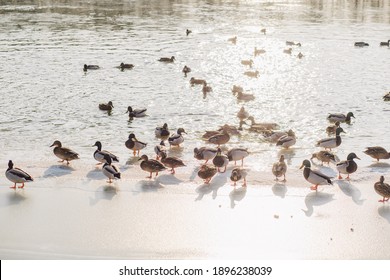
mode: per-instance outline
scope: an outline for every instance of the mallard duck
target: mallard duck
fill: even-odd
[[[254,55],[255,57],[262,54],[266,53],[267,52],[263,49],[258,49],[255,47],[254,51]]]
[[[241,64],[243,65],[250,66],[248,67],[252,68],[253,62],[253,60],[251,59],[249,60],[241,60]]]
[[[331,134],[335,134],[337,128],[340,127],[340,121],[337,121],[333,124],[335,125],[331,125],[326,128],[326,132],[331,135]]]
[[[165,138],[169,136],[170,134],[170,132],[169,132],[167,123],[164,123],[162,127],[156,127],[155,130],[155,136],[159,138]]]
[[[191,68],[190,68],[185,65],[182,70],[182,71],[184,74],[186,78],[187,74],[187,73],[191,72]]]
[[[259,71],[257,70],[255,71],[248,71],[244,72],[244,76],[245,75],[249,77],[256,78],[259,76]]]
[[[174,62],[175,58],[174,56],[169,57],[171,58],[165,57],[163,57],[158,60],[159,61],[161,62],[172,63]]]
[[[150,159],[148,159],[147,155],[142,155],[139,161],[141,161],[141,162],[140,166],[142,170],[149,172],[151,174],[147,178],[151,179],[152,177],[152,173],[156,173],[155,177],[156,176],[159,174],[157,173],[166,169],[166,168],[162,163],[156,160]]]
[[[286,132],[287,131],[268,131],[264,131],[265,133],[265,140],[270,142],[275,143],[282,137],[286,136],[290,136],[295,137],[295,135],[294,131],[290,129],[290,130]]]
[[[390,92],[388,93],[383,96],[383,100],[386,101],[390,101]]]
[[[305,56],[300,52],[297,54],[297,56],[300,60],[301,59]]]
[[[233,85],[232,92],[234,94],[239,92],[243,92],[243,88],[240,86]]]
[[[69,166],[69,161],[77,159],[79,159],[78,153],[77,153],[72,150],[68,148],[62,147],[62,145],[60,141],[57,140],[53,142],[53,144],[49,147],[55,147],[53,150],[54,154],[63,161],[60,162],[62,162],[66,161]]]
[[[217,153],[216,155],[213,159],[213,165],[217,167],[217,171],[220,172],[220,168],[223,168],[224,166],[224,171],[222,172],[223,174],[226,170],[227,166],[229,162],[229,160],[227,156],[223,154],[220,148],[217,149]]]
[[[248,150],[244,148],[233,148],[229,150],[227,155],[229,160],[230,161],[234,161],[236,166],[236,162],[240,160],[242,161],[241,167],[242,165],[243,167],[243,162],[244,158],[248,156],[249,154]]]
[[[225,124],[218,129],[221,132],[225,131],[230,135],[240,135],[240,132],[242,129],[243,124],[247,124],[246,123],[244,120],[240,120],[239,122],[239,126],[237,128],[237,126]]]
[[[338,147],[341,143],[342,142],[340,134],[341,132],[345,133],[345,131],[340,127],[339,126],[336,130],[336,137],[334,138],[326,138],[318,141],[316,145],[316,146],[331,150],[333,148],[334,148]]]
[[[286,48],[288,49],[284,49],[283,52],[290,55],[292,54],[292,48]]]
[[[8,163],[8,168],[5,173],[7,179],[14,183],[14,186],[9,187],[15,189],[16,189],[16,185],[17,183],[21,184],[19,183],[23,184],[17,188],[24,188],[24,183],[33,181],[33,179],[29,174],[22,170],[18,168],[14,168],[14,165],[11,159]]]
[[[102,168],[102,173],[107,177],[109,178],[108,183],[112,183],[112,179],[116,178],[120,179],[121,178],[121,174],[118,170],[113,164],[112,166],[112,160],[110,155],[109,154],[105,154],[104,156],[104,160],[105,162]]]
[[[213,176],[217,173],[217,169],[213,166],[210,166],[205,164],[201,166],[198,172],[198,176],[202,179],[203,179],[205,184],[209,184]]]
[[[304,168],[303,173],[305,179],[309,182],[315,185],[311,186],[311,190],[317,190],[318,185],[325,184],[333,184],[330,177],[324,174],[319,171],[313,170],[311,170],[311,164],[309,160],[304,160],[300,168],[300,169]]]
[[[168,143],[169,141],[170,146],[180,146],[180,144],[184,142],[184,136],[183,138],[182,133],[186,133],[184,129],[183,128],[179,128],[176,133],[172,135],[168,138]]]
[[[230,38],[229,37],[228,41],[234,44],[236,44],[237,40],[237,36],[234,37]]]
[[[161,141],[160,144],[155,146],[154,149],[154,150],[156,154],[156,160],[159,160],[161,156],[161,152],[162,153],[166,152],[166,147],[164,141]]]
[[[262,28],[261,30],[261,34],[262,32],[265,36],[266,34],[266,28]]]
[[[191,32],[192,34],[192,31],[188,29],[186,29],[186,33],[187,37]]]
[[[388,46],[389,48],[390,44],[390,40],[386,41],[388,42],[380,42],[380,46]]]
[[[119,161],[118,157],[113,154],[109,152],[104,150],[102,152],[102,145],[100,141],[96,141],[94,145],[92,147],[96,146],[97,148],[93,155],[95,160],[96,160],[100,163],[98,164],[106,163],[105,155],[106,157],[106,155],[110,157],[112,161],[116,162],[120,162]]]
[[[375,191],[381,196],[384,198],[382,200],[378,200],[378,202],[383,202],[383,203],[389,200],[390,196],[390,185],[386,183],[384,183],[384,176],[380,176],[380,181],[375,183],[374,186]]]
[[[284,155],[281,155],[279,161],[274,163],[272,167],[272,172],[275,177],[275,181],[278,181],[278,177],[284,176],[283,177],[285,178],[281,181],[283,182],[286,182],[286,179],[285,174],[287,170],[287,166],[285,162],[285,158]]]
[[[236,94],[237,100],[242,101],[251,101],[255,99],[255,96],[252,94],[245,93],[241,92],[237,92]]]
[[[355,153],[351,153],[347,156],[347,160],[339,162],[336,165],[336,167],[339,173],[338,179],[343,179],[341,175],[342,174],[348,174],[347,178],[345,179],[349,180],[350,178],[350,174],[354,173],[357,169],[358,167],[354,159],[360,159]]]
[[[286,41],[286,45],[289,46],[296,46],[301,47],[301,43],[299,42],[295,43],[297,42],[290,41]]]
[[[246,111],[244,107],[241,107],[241,108],[237,114],[237,116],[240,120],[244,120],[248,118],[250,116],[248,112]]]
[[[191,77],[190,82],[191,86],[199,84],[200,85],[202,85],[207,84],[205,80],[203,79],[197,79],[193,77]]]
[[[223,132],[210,137],[207,142],[218,145],[218,147],[227,143],[230,139],[230,135],[225,131],[223,131]]]
[[[247,186],[246,178],[247,174],[247,171],[245,169],[239,168],[237,168],[237,167],[233,169],[231,173],[230,180],[234,182],[233,186],[235,187],[238,180],[239,182],[242,178],[244,181],[244,182],[242,186],[245,187]]]
[[[324,162],[329,164],[332,161],[334,164],[336,161],[335,156],[334,154],[327,151],[318,151],[320,152],[314,153],[312,154],[311,161],[314,157],[315,158],[322,162],[322,165]]]
[[[167,167],[171,168],[171,174],[175,174],[175,168],[182,167],[182,166],[186,166],[182,160],[176,157],[167,157],[167,154],[164,152],[162,152],[161,155],[161,162]]]
[[[103,103],[99,104],[99,109],[102,110],[107,111],[111,111],[112,109],[113,108],[114,108],[112,101],[109,101],[107,104]]]
[[[148,110],[144,108],[142,109],[135,109],[133,110],[131,106],[128,106],[128,108],[126,112],[124,112],[129,114],[129,118],[135,118],[142,117],[146,116],[146,111]]]
[[[140,150],[145,148],[147,145],[147,143],[144,143],[140,141],[138,141],[134,134],[135,133],[131,133],[128,138],[128,139],[125,143],[125,145],[128,149],[133,150],[133,155],[135,156],[137,151],[138,156],[140,151]]]
[[[211,92],[212,92],[212,87],[207,85],[206,81],[203,85],[202,90],[203,94],[205,94]]]
[[[327,118],[329,122],[337,122],[335,121],[350,123],[352,117],[355,118],[354,114],[352,112],[348,112],[347,115],[341,114],[329,114]]]
[[[279,138],[276,144],[276,146],[282,146],[283,148],[287,148],[287,149],[292,146],[296,143],[296,137],[294,136],[283,136]]]
[[[251,120],[251,125],[250,129],[254,130],[258,129],[263,130],[272,130],[280,128],[278,127],[280,126],[276,123],[269,123],[263,122],[257,123],[254,118],[253,116],[249,116],[248,119],[250,122]]]
[[[387,150],[382,147],[378,146],[373,146],[375,147],[367,147],[365,151],[362,151],[366,154],[370,156],[378,161],[381,159],[388,159],[390,158],[390,154]]]
[[[356,42],[355,41],[354,46],[359,47],[369,46],[369,44],[365,42]]]
[[[194,148],[194,158],[196,158],[198,160],[206,160],[205,164],[210,160],[214,158],[215,157],[217,153],[217,149],[213,148],[206,147],[203,147],[199,148]]]
[[[122,62],[119,66],[118,68],[122,70],[129,69],[133,69],[134,67],[134,65],[132,64],[126,64]]]
[[[83,70],[85,71],[90,70],[96,70],[101,68],[97,65],[90,65],[84,64]]]

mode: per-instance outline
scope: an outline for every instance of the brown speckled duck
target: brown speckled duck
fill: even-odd
[[[198,160],[206,160],[205,164],[210,160],[214,158],[215,157],[217,153],[217,149],[208,147],[203,147],[199,148],[194,148],[194,157]]]
[[[383,202],[383,203],[389,200],[390,198],[390,185],[386,183],[384,183],[384,176],[380,176],[380,181],[375,183],[374,186],[375,191],[381,196],[384,198],[382,200],[378,200],[378,202]]]
[[[168,63],[173,63],[175,59],[174,55],[173,57],[172,55],[170,58],[166,57],[163,57],[158,60],[158,61]]]
[[[230,180],[234,182],[233,186],[235,187],[238,180],[239,182],[242,178],[244,181],[244,182],[242,186],[245,187],[247,186],[246,178],[247,174],[246,170],[241,168],[234,168],[231,173]]]
[[[156,160],[152,159],[148,159],[147,155],[142,155],[139,160],[141,162],[140,166],[142,170],[149,172],[151,174],[147,178],[151,179],[152,177],[152,173],[156,173],[155,177],[156,176],[159,174],[157,173],[166,169],[166,168],[162,163]]]
[[[332,161],[334,163],[336,162],[335,155],[333,153],[323,150],[312,154],[311,161],[314,157],[315,158],[322,162],[322,165],[324,162],[329,164]]]
[[[213,166],[207,165],[205,164],[201,166],[199,171],[198,172],[198,176],[202,179],[203,179],[205,184],[209,184],[213,176],[217,173],[217,169]]]
[[[339,126],[340,128],[340,121],[337,121],[333,124],[335,125],[331,125],[326,128],[326,131],[329,135],[337,133],[336,132],[336,130]]]
[[[105,111],[111,111],[112,109],[113,108],[114,108],[112,101],[110,101],[106,104],[107,103],[103,103],[99,104],[99,109]]]
[[[218,147],[227,143],[230,139],[230,135],[225,131],[223,131],[223,132],[210,137],[207,142],[218,145]]]
[[[378,161],[381,159],[388,159],[390,158],[390,154],[387,150],[382,147],[378,146],[373,146],[375,147],[367,147],[364,153],[377,160]]]
[[[71,160],[79,159],[78,153],[77,153],[72,150],[68,148],[62,147],[62,143],[60,141],[56,140],[50,147],[55,147],[53,150],[54,154],[59,158],[61,159],[61,163],[62,162],[66,161],[68,165]]]
[[[275,181],[278,181],[278,177],[284,176],[282,182],[286,182],[286,179],[285,174],[287,170],[287,164],[286,166],[284,155],[281,155],[279,161],[273,164],[272,171],[272,172],[275,177]]]
[[[213,160],[213,165],[217,167],[217,171],[220,172],[220,168],[224,168],[225,169],[221,172],[224,173],[226,170],[227,166],[229,162],[229,160],[227,156],[223,154],[220,148],[218,148],[217,151],[217,153]]]
[[[171,174],[175,174],[175,168],[181,167],[185,166],[184,162],[180,159],[176,157],[167,157],[167,154],[164,152],[162,152],[160,153],[161,157],[161,162],[167,167],[171,168]]]

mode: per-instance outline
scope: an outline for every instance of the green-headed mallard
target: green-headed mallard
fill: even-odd
[[[265,35],[266,35],[266,28],[263,28],[259,31],[262,33]]]
[[[390,40],[386,41],[388,42],[380,42],[380,46],[385,46],[389,47],[390,45]]]
[[[248,112],[247,112],[243,106],[242,106],[237,114],[237,116],[240,120],[244,120],[248,118],[250,116]]]
[[[378,146],[373,146],[375,147],[367,147],[365,151],[363,151],[364,153],[377,160],[378,161],[381,159],[388,159],[390,158],[390,154],[387,150],[382,147]]]
[[[331,125],[326,128],[326,131],[329,135],[334,134],[335,134],[337,128],[340,127],[340,121],[337,121],[333,124],[335,125]]]
[[[217,167],[217,171],[220,172],[220,168],[224,168],[224,171],[222,172],[223,174],[226,170],[227,166],[229,162],[229,160],[227,156],[223,154],[220,148],[218,148],[217,151],[217,153],[213,159],[213,165]]]
[[[107,103],[103,103],[99,104],[99,109],[102,110],[107,111],[111,111],[112,109],[113,108],[114,108],[112,101],[110,101],[106,104]]]
[[[356,47],[362,47],[369,46],[369,44],[365,42],[359,41],[361,42],[355,42],[354,45]]]
[[[101,68],[97,65],[90,65],[84,64],[83,70],[85,71],[90,70],[96,70]]]
[[[278,127],[280,126],[276,123],[261,122],[257,123],[254,118],[253,116],[249,116],[248,119],[250,122],[251,120],[251,125],[249,130],[255,131],[268,130],[272,130],[280,128]]]
[[[66,161],[68,165],[69,163],[69,161],[77,159],[79,159],[78,153],[77,153],[70,149],[65,147],[62,147],[62,145],[60,141],[57,140],[53,142],[53,144],[49,147],[54,147],[53,151],[56,156],[62,160],[61,162],[62,162]]]
[[[108,154],[104,154],[104,160],[105,162],[102,168],[102,173],[109,179],[108,183],[112,183],[112,179],[116,178],[120,179],[121,178],[121,174],[118,170],[113,164],[112,166],[112,159],[110,155]]]
[[[336,167],[339,173],[338,179],[343,179],[341,175],[342,174],[348,174],[347,178],[345,179],[349,180],[350,178],[350,174],[354,173],[357,169],[358,167],[354,159],[360,159],[355,153],[351,153],[347,156],[347,160],[339,162],[336,165]]]
[[[337,122],[337,121],[341,122],[345,122],[349,124],[351,120],[352,117],[355,118],[354,114],[352,112],[348,112],[347,115],[343,114],[329,114],[327,118],[328,121],[333,122]]]
[[[286,178],[285,175],[287,170],[287,166],[285,162],[285,158],[284,155],[281,155],[279,161],[274,163],[272,167],[272,172],[275,177],[275,181],[278,181],[278,177],[284,176],[282,182],[286,182]]]
[[[129,139],[125,142],[125,146],[129,149],[133,150],[133,155],[135,156],[137,151],[138,155],[139,155],[140,150],[146,147],[147,145],[147,143],[144,143],[140,141],[138,141],[134,134],[135,133],[131,133],[128,138]]]
[[[194,148],[194,157],[198,160],[206,160],[205,164],[210,160],[214,158],[215,157],[217,153],[217,149],[208,147],[203,147],[199,148]]]
[[[185,65],[182,70],[183,74],[184,72],[185,77],[187,77],[187,75],[190,71],[191,73],[191,68]]]
[[[9,160],[8,164],[8,168],[5,173],[7,179],[14,183],[14,186],[9,187],[15,189],[16,189],[16,183],[23,184],[17,188],[24,188],[24,183],[33,181],[33,179],[29,174],[22,170],[18,168],[14,167],[12,160]]]
[[[283,148],[287,148],[287,149],[292,146],[296,143],[296,139],[295,135],[293,136],[283,136],[279,138],[276,144],[276,146],[282,146]]]
[[[324,162],[329,164],[332,161],[334,163],[336,162],[335,155],[332,153],[323,150],[312,154],[311,161],[314,157],[315,158],[322,162],[322,165]]]
[[[378,202],[385,202],[389,200],[390,196],[390,185],[386,183],[384,183],[384,176],[381,176],[380,179],[380,181],[375,183],[374,186],[375,191],[381,196],[384,198],[382,200],[378,200]]]
[[[111,160],[115,162],[119,162],[119,161],[118,157],[113,154],[109,152],[104,150],[102,152],[102,145],[100,141],[96,141],[94,145],[92,147],[96,146],[97,148],[93,155],[95,160],[96,160],[100,163],[99,164],[103,163],[107,163],[106,162],[105,156],[108,155],[111,159]]]
[[[128,106],[128,108],[126,112],[124,113],[128,113],[130,119],[135,118],[142,117],[146,116],[146,113],[147,109],[146,108],[138,109],[134,109],[130,106]]]
[[[160,144],[155,146],[154,149],[154,150],[156,154],[156,160],[159,160],[161,156],[161,153],[166,152],[166,147],[164,141],[161,141]]]
[[[234,182],[233,186],[235,187],[238,180],[239,182],[242,178],[244,181],[244,182],[242,186],[245,187],[247,186],[246,178],[247,174],[247,171],[244,169],[236,167],[236,168],[233,169],[230,176],[230,180]]]
[[[171,168],[171,174],[175,174],[175,168],[186,166],[182,160],[176,157],[167,157],[167,156],[166,152],[161,152],[161,162],[167,167]]]
[[[203,85],[202,90],[203,94],[205,94],[211,92],[212,92],[212,87],[207,85],[207,83],[206,81]]]
[[[169,136],[170,134],[167,123],[164,123],[162,127],[156,127],[155,130],[155,136],[159,138],[165,138]]]
[[[168,143],[169,141],[170,146],[180,146],[180,144],[184,142],[184,136],[183,138],[182,133],[186,133],[184,129],[183,128],[179,128],[176,133],[172,135],[168,138]]]
[[[198,172],[198,176],[202,179],[203,179],[205,184],[209,184],[213,176],[217,173],[217,169],[213,166],[210,166],[205,164],[201,166]]]
[[[316,146],[325,148],[326,149],[330,149],[338,147],[341,143],[342,142],[340,134],[341,132],[345,133],[345,131],[340,127],[339,126],[336,130],[336,137],[332,138],[326,138],[318,141],[316,145]]]
[[[227,155],[229,160],[230,161],[234,161],[236,166],[236,162],[240,160],[242,161],[241,167],[242,165],[243,167],[243,162],[244,158],[248,156],[249,154],[248,150],[244,148],[233,148],[229,150]]]
[[[151,174],[147,178],[151,179],[152,177],[152,173],[156,173],[155,177],[156,176],[159,174],[157,173],[166,169],[166,168],[162,163],[156,160],[152,159],[148,159],[147,155],[142,155],[139,160],[141,162],[140,166],[142,170],[149,172]]]
[[[304,168],[303,173],[305,179],[312,184],[314,185],[312,187],[311,185],[311,190],[317,190],[318,186],[318,185],[327,184],[333,184],[330,177],[316,170],[311,170],[311,165],[309,160],[304,160],[300,168],[300,169]]]

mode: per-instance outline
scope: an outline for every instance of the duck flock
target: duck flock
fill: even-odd
[[[243,181],[242,187],[246,187],[248,170],[244,168],[244,159],[250,155],[248,149],[237,146],[226,151],[222,146],[230,141],[231,136],[240,134],[244,125],[250,126],[247,130],[261,134],[267,142],[274,143],[284,149],[288,149],[296,143],[295,131],[281,131],[277,123],[256,122],[254,118],[242,106],[237,115],[239,126],[223,125],[214,131],[205,131],[201,138],[210,146],[195,147],[193,151],[195,159],[202,161],[197,174],[208,185],[216,174],[226,172],[228,164],[235,164],[229,175],[234,188],[238,181]],[[335,164],[339,180],[344,179],[349,180],[351,175],[358,170],[358,166],[355,160],[360,159],[356,153],[350,153],[345,160],[339,161],[337,156],[331,151],[342,144],[341,134],[345,132],[341,126],[343,124],[350,124],[354,115],[352,111],[345,114],[329,114],[327,118],[330,124],[326,129],[329,137],[317,141],[316,146],[323,149],[311,155],[311,159],[304,159],[300,168],[303,169],[303,176],[311,185],[311,190],[317,191],[318,185],[332,184],[333,178],[317,170],[311,169],[311,164],[315,158],[323,164]],[[168,123],[155,128],[155,136],[161,141],[154,148],[155,155],[139,154],[148,144],[137,139],[134,133],[131,132],[123,146],[132,151],[134,157],[138,157],[140,169],[146,172],[151,180],[153,173],[157,176],[161,172],[168,170],[173,176],[176,172],[176,168],[186,166],[182,159],[167,154],[172,147],[179,147],[185,140],[183,134],[187,134],[184,128],[178,128],[174,134],[169,130]],[[115,164],[119,159],[115,154],[103,149],[101,141],[96,141],[93,156],[98,165],[102,165],[101,171],[108,179],[108,183],[121,178],[121,174]],[[5,173],[7,179],[14,183],[11,189],[24,188],[26,182],[34,181],[32,176],[22,169],[15,167],[13,161],[9,160],[7,169]],[[73,160],[79,159],[79,154],[70,148],[64,147],[59,140],[55,140],[52,145],[54,155],[68,165]],[[271,171],[277,181],[286,182],[287,165],[285,161],[285,157],[282,153],[279,160],[273,164]],[[390,198],[390,185],[384,182],[385,178],[381,176],[378,182],[374,183],[374,189],[381,197],[380,202],[387,202]],[[365,154],[377,160],[390,159],[390,154],[385,148],[378,146],[366,147]],[[255,99],[255,95],[244,92],[243,87],[239,85],[233,85],[232,92],[237,100],[249,102]],[[202,86],[202,91],[205,95],[213,90],[206,80],[192,77],[188,80],[191,86]],[[146,117],[147,109],[128,106],[127,111],[130,119]],[[258,70],[252,70],[253,59],[241,60],[242,65],[248,66],[250,70],[246,71],[244,75],[255,79],[260,75]],[[301,47],[301,42],[286,41],[287,48],[282,52],[291,55],[294,47]],[[100,110],[111,112],[114,108],[113,101],[97,105]],[[117,68],[122,71],[134,69],[134,64],[121,63]],[[158,58],[161,63],[175,63],[175,56]],[[99,65],[91,65],[85,64],[82,70],[87,71],[100,69]],[[254,48],[253,57],[264,54],[267,50]],[[185,78],[192,70],[187,65],[182,68]],[[355,42],[355,47],[366,47],[370,45],[365,42]],[[238,39],[237,36],[228,39],[229,43],[236,44]],[[390,101],[390,92],[383,97],[384,101]],[[390,40],[379,45],[390,47]],[[301,59],[305,56],[300,52],[295,57]],[[186,32],[187,37],[192,33],[188,28]],[[266,34],[266,29],[262,28],[261,33]]]

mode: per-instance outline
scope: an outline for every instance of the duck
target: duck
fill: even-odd
[[[230,135],[240,135],[240,131],[244,128],[242,128],[243,124],[247,124],[246,123],[244,120],[240,120],[239,123],[238,127],[233,125],[224,124],[223,126],[220,126],[219,130],[220,132],[225,131]]]
[[[309,160],[304,160],[300,168],[300,169],[304,168],[303,171],[303,175],[306,180],[312,184],[314,185],[312,187],[311,185],[311,190],[316,190],[317,192],[318,185],[326,184],[330,184],[333,185],[333,184],[330,177],[316,170],[311,170],[311,164]]]
[[[233,85],[232,92],[234,94],[239,92],[243,92],[243,88],[241,86]]]
[[[185,65],[182,70],[183,74],[184,72],[185,77],[187,77],[187,73],[191,72],[191,68]]]
[[[256,129],[260,129],[271,130],[278,129],[279,127],[280,126],[276,123],[267,123],[265,122],[261,123],[257,123],[254,118],[253,116],[249,116],[248,119],[250,122],[251,120],[251,124],[250,128],[254,130]]]
[[[261,30],[261,34],[262,32],[265,36],[266,34],[266,28],[262,28]]]
[[[165,138],[169,136],[170,134],[167,123],[164,123],[163,126],[159,127],[156,127],[155,130],[155,136],[159,138]]]
[[[73,160],[79,159],[79,154],[70,149],[65,147],[62,147],[62,143],[56,139],[50,147],[54,147],[53,151],[56,156],[62,160],[61,162],[67,161],[67,165],[69,165],[69,162]]]
[[[350,178],[350,174],[354,173],[357,169],[358,167],[354,159],[360,159],[355,153],[351,153],[347,156],[347,160],[339,162],[336,165],[336,167],[339,173],[338,179],[343,179],[341,175],[342,174],[348,174],[346,179],[349,180]]]
[[[244,72],[244,76],[245,75],[249,77],[256,78],[259,76],[259,71],[255,70],[257,71],[248,71]]]
[[[202,90],[203,94],[205,94],[211,92],[212,92],[212,87],[207,85],[206,81],[203,85]]]
[[[249,114],[245,109],[243,106],[242,106],[238,113],[237,112],[237,117],[241,120],[247,119],[250,115]]]
[[[267,52],[263,49],[258,49],[255,47],[254,51],[254,55],[255,57],[262,54],[266,53]]]
[[[230,38],[227,40],[233,44],[236,44],[237,40],[237,36]]]
[[[202,85],[207,84],[205,80],[203,79],[197,79],[193,77],[191,77],[190,82],[191,86],[199,84],[200,85]]]
[[[198,160],[206,160],[204,164],[207,164],[207,162],[215,157],[218,151],[217,149],[208,147],[201,147],[199,148],[194,148],[194,158],[196,158]]]
[[[385,148],[378,146],[374,146],[372,147],[367,147],[365,151],[363,151],[364,153],[377,160],[378,161],[381,159],[388,159],[390,158],[390,154]]]
[[[249,154],[248,150],[245,148],[233,148],[229,150],[227,154],[229,161],[234,161],[236,166],[236,162],[240,160],[242,161],[241,166],[243,166],[243,162],[244,158],[248,156]]]
[[[166,152],[162,152],[161,155],[161,161],[164,165],[165,166],[171,168],[171,174],[175,174],[175,168],[186,166],[182,160],[176,157],[167,157],[167,156]]]
[[[389,48],[390,44],[390,40],[386,41],[388,42],[380,42],[380,46],[388,46]]]
[[[188,29],[186,29],[186,33],[187,37],[191,32],[192,34],[192,31]]]
[[[119,66],[118,68],[122,70],[122,71],[126,69],[133,69],[134,67],[134,65],[132,64],[126,64],[122,62]]]
[[[99,109],[102,110],[107,111],[111,111],[112,109],[113,108],[114,108],[112,101],[110,101],[106,104],[107,103],[103,103],[99,104]]]
[[[156,160],[159,160],[161,156],[161,153],[166,152],[166,147],[164,141],[161,141],[160,144],[155,146],[154,149],[154,150],[156,154]]]
[[[215,144],[219,146],[222,145],[226,144],[230,139],[230,135],[224,130],[223,132],[210,137],[208,140],[209,143]]]
[[[283,52],[290,55],[292,54],[292,48],[286,48],[288,49],[284,49]]]
[[[295,135],[294,131],[290,129],[289,131],[272,131],[266,130],[264,131],[265,135],[265,140],[272,143],[276,143],[280,138],[286,136],[290,136],[295,137]]]
[[[144,108],[142,109],[132,109],[131,105],[130,107],[129,105],[128,108],[126,112],[124,113],[128,113],[130,119],[135,118],[142,117],[146,116],[146,111],[148,110]]]
[[[116,179],[115,178],[119,179],[121,178],[121,174],[118,170],[113,164],[112,166],[112,160],[110,155],[109,154],[105,154],[104,156],[104,160],[105,162],[102,168],[102,173],[107,177],[109,178],[108,183],[112,183],[112,179]]]
[[[287,148],[287,149],[292,146],[296,143],[296,137],[294,136],[283,136],[279,138],[276,144],[276,146],[282,146],[283,148]]]
[[[222,152],[220,148],[217,148],[217,153],[213,159],[213,163],[216,168],[217,166],[217,171],[220,172],[220,168],[224,168],[224,171],[220,173],[222,173],[226,172],[227,164],[228,166],[229,161],[228,157],[226,155],[222,154]]]
[[[252,68],[253,62],[253,60],[251,59],[247,60],[241,60],[241,64],[243,65],[250,66],[248,67]]]
[[[285,175],[287,170],[287,166],[285,162],[285,158],[284,155],[281,155],[278,162],[275,162],[272,167],[272,172],[275,177],[275,181],[278,181],[278,177],[284,176],[282,182],[286,182],[286,177]]]
[[[174,62],[175,58],[174,56],[169,57],[171,58],[165,57],[163,57],[158,60],[159,61],[161,62],[172,63]]]
[[[255,96],[252,94],[245,93],[241,92],[237,92],[236,94],[237,100],[242,101],[251,101],[255,99]]]
[[[233,169],[230,176],[230,180],[235,183],[232,185],[235,187],[237,182],[243,179],[244,181],[242,186],[245,187],[247,186],[246,178],[247,174],[247,171],[244,169],[236,167],[236,168]]]
[[[347,115],[343,114],[329,114],[327,118],[329,120],[327,121],[334,122],[338,121],[341,122],[350,123],[352,117],[355,118],[354,114],[352,112],[348,112]]]
[[[300,60],[301,59],[305,56],[300,52],[297,54],[297,56]]]
[[[296,46],[301,47],[301,43],[299,42],[295,43],[297,42],[290,41],[286,41],[286,45],[289,46]]]
[[[177,133],[172,135],[168,138],[168,143],[169,141],[170,146],[180,146],[180,144],[184,142],[184,136],[183,138],[182,133],[186,133],[184,129],[183,128],[179,128],[177,131]]]
[[[217,173],[217,169],[216,167],[204,164],[200,167],[200,168],[197,174],[201,179],[203,179],[205,184],[209,184],[213,176]]]
[[[333,124],[335,125],[331,125],[326,128],[326,131],[329,135],[334,134],[335,134],[337,128],[340,127],[340,121],[337,121]]]
[[[378,200],[378,202],[383,202],[389,201],[390,195],[390,185],[384,182],[385,179],[384,176],[380,176],[380,181],[375,183],[374,186],[375,191],[381,196],[384,198],[382,200]]]
[[[147,145],[147,143],[143,143],[143,142],[137,140],[134,133],[131,133],[128,138],[128,139],[125,143],[125,145],[128,149],[133,150],[133,155],[135,156],[137,151],[138,156],[140,152],[140,150],[144,149]]]
[[[336,161],[336,159],[334,154],[324,150],[312,154],[311,160],[315,158],[322,162],[322,165],[324,162],[329,164],[332,161],[334,164]]]
[[[16,189],[16,184],[23,184],[20,186],[17,187],[19,188],[24,188],[24,183],[33,181],[33,178],[26,172],[21,169],[14,167],[12,160],[9,160],[8,164],[8,168],[5,173],[7,179],[14,183],[15,184],[9,188]]]
[[[159,172],[166,170],[166,167],[160,162],[156,160],[152,159],[148,159],[148,156],[146,155],[142,155],[139,160],[140,161],[141,161],[140,165],[141,169],[150,173],[150,176],[146,177],[150,179],[152,178],[152,173],[156,173],[155,177],[156,176],[157,176]]]
[[[355,42],[354,45],[356,47],[362,47],[369,46],[369,44],[365,42]]]
[[[102,145],[100,141],[96,141],[94,145],[92,147],[96,146],[97,148],[93,155],[95,160],[99,162],[98,165],[106,162],[105,156],[108,155],[111,159],[111,161],[118,162],[119,162],[119,158],[113,154],[109,152],[104,150],[102,152]]]
[[[316,145],[316,146],[331,150],[333,148],[340,146],[341,142],[342,142],[340,134],[341,132],[345,133],[345,131],[340,127],[339,126],[336,130],[336,137],[334,138],[326,138],[318,141]]]
[[[90,65],[84,64],[83,70],[86,72],[88,70],[96,70],[101,68],[97,65]]]
[[[388,93],[383,96],[383,100],[386,101],[390,101],[390,92]]]

